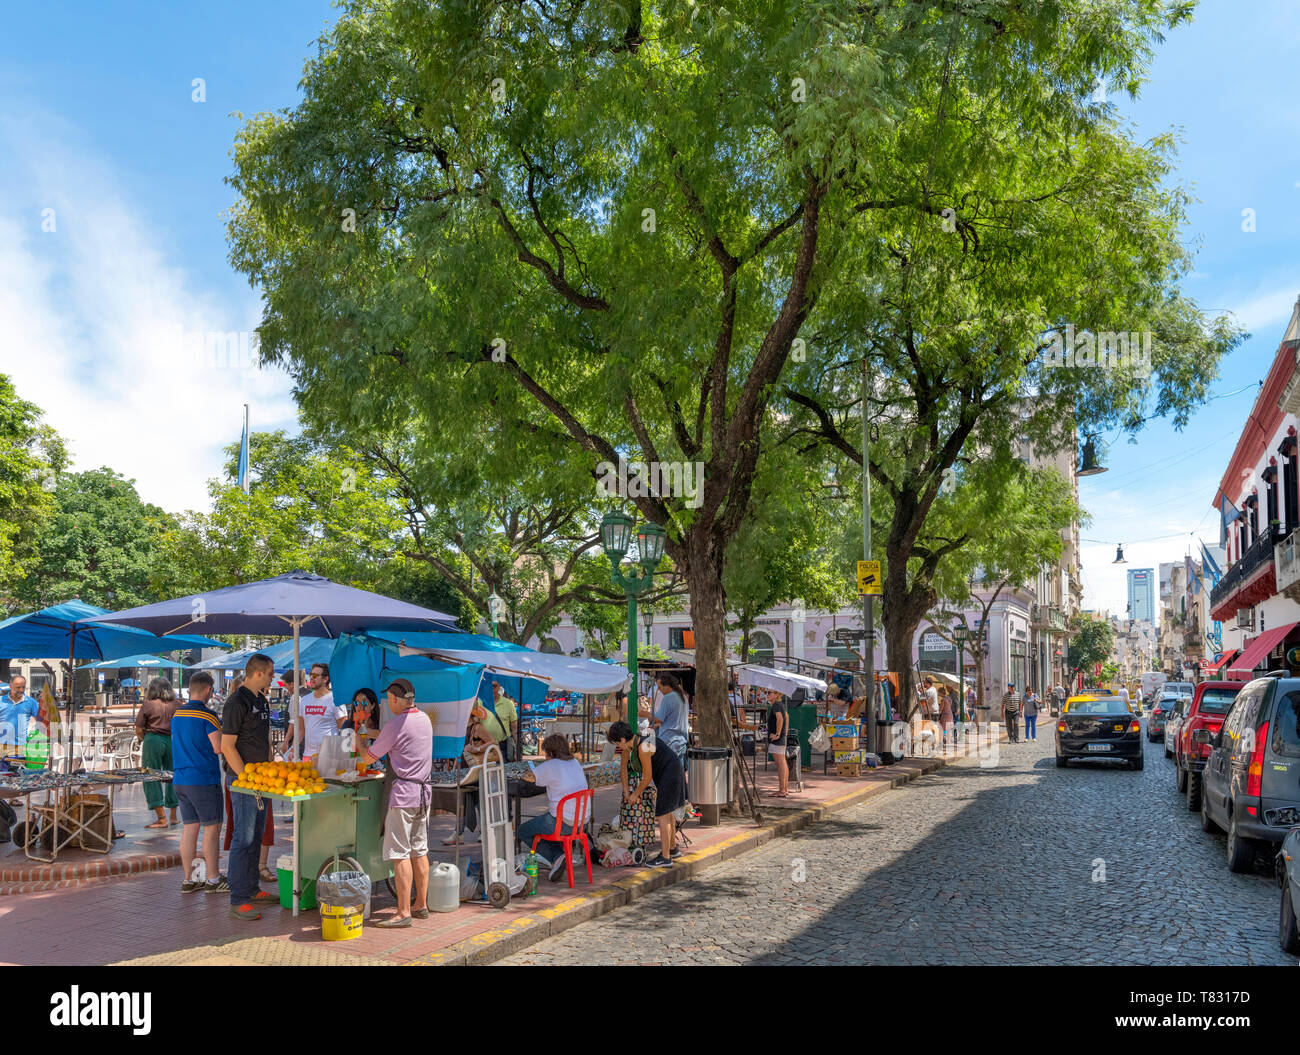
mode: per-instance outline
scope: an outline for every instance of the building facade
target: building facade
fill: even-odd
[[[1156,618],[1155,603],[1155,569],[1131,569],[1127,571],[1128,605],[1127,615],[1130,619],[1153,623]]]

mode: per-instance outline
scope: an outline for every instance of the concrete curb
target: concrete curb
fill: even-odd
[[[701,851],[685,854],[673,868],[639,870],[607,887],[570,898],[557,905],[523,916],[503,927],[481,933],[435,953],[426,954],[408,962],[405,966],[455,966],[488,964],[624,906],[657,889],[688,879],[715,865],[755,849],[779,837],[785,836],[967,757],[961,756],[949,760],[932,757],[905,759],[908,770],[892,775],[888,781],[874,781],[869,785],[741,833]]]

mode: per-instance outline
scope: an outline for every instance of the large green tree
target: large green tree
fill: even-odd
[[[162,537],[176,525],[174,519],[159,506],[142,502],[132,482],[107,467],[83,472],[59,474],[52,493],[58,510],[42,522],[36,556],[27,576],[15,587],[16,600],[25,608],[41,608],[77,597],[88,603],[115,610],[151,603],[162,598],[152,582],[162,562]]]
[[[8,376],[0,373],[0,618],[13,613],[9,610],[19,603],[16,592],[39,559],[41,541],[48,519],[56,510],[55,492],[58,475],[66,466],[66,451],[58,435],[48,426],[40,424],[41,410],[35,405],[20,398]]]
[[[628,489],[627,504],[667,530],[667,551],[688,586],[696,635],[700,713],[706,743],[727,743],[724,568],[729,547],[747,520],[766,518],[753,490],[761,460],[794,457],[773,439],[787,410],[782,379],[824,333],[820,355],[856,350],[876,331],[898,332],[896,316],[876,317],[896,297],[959,297],[947,306],[946,349],[965,348],[967,378],[936,372],[932,383],[981,404],[995,388],[985,375],[1030,316],[1059,317],[1057,290],[1079,279],[1061,251],[1066,226],[1083,236],[1069,253],[1134,270],[1121,256],[1142,246],[1113,230],[1121,223],[1148,230],[1151,202],[1130,197],[1061,200],[1061,231],[1036,232],[1058,250],[1026,261],[1004,251],[979,263],[986,273],[1009,267],[1001,305],[1019,295],[1006,323],[969,319],[952,268],[898,270],[893,260],[910,248],[880,224],[910,228],[934,217],[940,204],[917,161],[928,143],[936,156],[954,148],[952,133],[933,141],[945,107],[990,101],[945,123],[968,127],[974,172],[1003,174],[970,184],[997,224],[1013,219],[995,203],[1047,193],[1032,176],[1068,154],[1068,136],[1096,123],[1085,102],[1098,74],[1136,80],[1153,37],[1183,13],[1156,0],[1091,3],[738,0],[725,6],[674,0],[622,4],[474,1],[452,4],[356,0],[345,11],[305,70],[299,107],[248,121],[236,140],[231,258],[265,293],[262,354],[293,372],[303,399],[358,431],[407,419],[413,407],[427,430],[475,452],[485,479],[590,481],[620,459],[674,467],[675,486]],[[898,462],[882,474],[929,507],[936,468],[920,451],[933,400],[960,417],[953,397],[926,390],[919,420],[898,439]],[[904,565],[919,528],[898,516],[890,552]],[[896,583],[885,607],[901,622],[918,602]],[[1118,149],[1088,153],[1091,165],[1145,161]],[[1169,279],[1158,252],[1144,253],[1158,283]],[[1013,179],[1006,169],[1022,153],[1034,163]],[[684,488],[685,470],[700,465],[701,487]],[[971,244],[974,221],[963,215],[958,238]],[[940,158],[937,187],[954,192]],[[926,322],[927,342],[942,333],[937,318]],[[963,417],[956,450],[975,425]]]

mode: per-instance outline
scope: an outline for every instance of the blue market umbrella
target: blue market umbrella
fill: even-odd
[[[182,669],[185,665],[177,661],[149,654],[141,654],[114,660],[108,660],[93,664],[81,669],[104,670],[126,668],[172,669]]]
[[[344,633],[372,629],[457,631],[454,616],[337,583],[306,571],[294,571],[276,577],[99,616],[103,622],[127,625],[164,635],[196,630],[216,634],[254,634],[272,636],[292,634],[296,696],[298,671],[301,667],[300,638],[304,635],[334,639]]]

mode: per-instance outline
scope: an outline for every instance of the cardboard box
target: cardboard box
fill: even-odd
[[[850,737],[838,738],[831,739],[832,751],[838,753],[844,751],[850,751],[858,748],[859,742],[858,737]]]
[[[859,736],[860,730],[858,723],[849,722],[833,723],[825,726],[829,735],[833,738],[855,737]]]
[[[861,765],[854,763],[845,763],[843,764],[837,764],[836,769],[837,775],[844,777],[857,777],[861,775]]]
[[[834,751],[833,762],[837,764],[845,764],[849,763],[864,764],[866,751],[860,750],[854,750]]]

